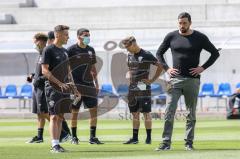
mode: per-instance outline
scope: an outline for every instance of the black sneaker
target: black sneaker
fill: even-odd
[[[38,137],[39,136],[37,136],[33,137],[30,141],[25,142],[28,143],[42,143],[43,141],[43,139]]]
[[[138,142],[138,139],[136,139],[130,138],[129,140],[123,143],[124,144],[138,144],[139,140]]]
[[[99,141],[99,139],[95,137],[91,138],[89,140],[90,145],[91,144],[105,144],[103,142]]]
[[[154,150],[159,151],[171,150],[170,149],[170,145],[166,144],[167,143],[162,143],[159,147]]]
[[[145,144],[151,144],[151,139],[147,138],[146,137]]]
[[[54,153],[60,153],[65,152],[65,149],[59,145],[55,145],[55,146],[51,148],[51,152]]]
[[[194,148],[192,144],[185,144],[185,150],[190,151],[194,150]]]
[[[71,137],[71,134],[67,133],[65,135],[61,135],[59,141],[61,143],[68,141]]]
[[[71,145],[72,144],[78,145],[79,143],[79,139],[76,137],[72,137],[70,141],[71,141]]]

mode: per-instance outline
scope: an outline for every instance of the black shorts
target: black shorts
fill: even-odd
[[[148,96],[136,96],[135,93],[130,91],[128,95],[128,106],[131,113],[134,112],[148,113],[151,112],[151,96],[147,95]]]
[[[33,98],[32,109],[32,113],[36,114],[47,113],[48,113],[48,108],[45,96],[45,92],[43,87],[43,89],[38,88],[34,88],[33,95],[32,100]]]
[[[83,103],[85,109],[93,108],[97,106],[98,105],[98,101],[97,96],[95,99],[94,97],[82,96],[80,102],[79,101],[77,105],[72,105],[72,109],[80,109],[81,104]]]
[[[72,100],[70,98],[70,94],[68,93],[63,93],[57,90],[50,85],[48,81],[46,81],[45,84],[45,91],[46,99],[48,107],[49,113],[51,115],[56,115],[65,113],[69,113],[71,112],[71,108]]]
[[[72,105],[72,109],[79,109],[82,103],[83,103],[85,109],[93,108],[97,106],[98,104],[98,100],[95,86],[92,84],[86,85],[82,85],[78,84],[76,85],[78,89],[78,90],[81,94],[82,96],[80,102],[79,101],[77,105]]]

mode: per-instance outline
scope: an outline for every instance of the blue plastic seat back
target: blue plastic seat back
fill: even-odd
[[[32,97],[32,86],[28,84],[26,84],[22,86],[21,89],[20,96],[27,97]]]
[[[128,85],[124,84],[120,84],[117,88],[117,93],[120,95],[127,95],[128,93]]]
[[[236,88],[240,89],[240,83],[237,83]]]
[[[152,84],[151,85],[151,94],[154,96],[159,95],[164,93],[163,90],[162,86],[158,83],[154,83]]]
[[[103,84],[100,91],[99,95],[102,96],[107,96],[107,95],[111,96],[113,93],[112,85],[110,84]]]
[[[104,84],[103,83],[102,88],[103,91],[112,93],[113,92],[112,87],[112,85],[108,84]]]
[[[220,83],[219,86],[217,94],[222,96],[227,95],[225,96],[230,96],[232,94],[231,89],[231,85],[228,83]]]
[[[214,94],[214,87],[213,83],[204,83],[201,90],[200,95],[207,96],[215,95]]]
[[[7,86],[5,92],[5,96],[10,97],[18,96],[17,95],[17,89],[16,85],[10,84],[8,85]]]

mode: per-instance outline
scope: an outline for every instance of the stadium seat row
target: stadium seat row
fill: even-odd
[[[16,99],[27,99],[32,98],[32,86],[28,84],[23,84],[25,85],[21,86],[21,89],[19,95],[17,92],[17,86],[13,84],[8,84],[10,85],[7,85],[4,93],[3,94],[0,86],[0,98],[13,99],[13,98]]]
[[[232,92],[230,83],[220,83],[218,87],[218,90],[215,94],[214,88],[214,84],[212,83],[204,83],[199,94],[199,97],[204,97],[208,96],[213,97],[232,96]],[[28,84],[21,85],[21,89],[19,95],[17,92],[17,86],[13,84],[8,84],[10,85],[7,85],[4,93],[2,93],[1,88],[0,86],[0,98],[23,98],[27,99],[32,97],[32,86]],[[115,96],[117,97],[126,96],[128,92],[128,86],[127,84],[123,84],[119,85],[116,89],[117,95],[113,92],[113,86],[110,84],[103,84],[100,91],[98,96],[100,97],[107,96]],[[164,92],[161,85],[156,83],[155,83],[151,85],[152,95],[155,96],[159,96],[164,94]],[[236,84],[236,88],[240,88],[240,83]]]
[[[10,85],[7,85],[4,93],[3,94],[0,86],[0,98],[31,98],[32,96],[32,85],[26,84],[22,85],[19,94],[17,92],[17,86],[13,84],[8,84]],[[101,87],[101,89],[98,96],[100,97],[107,96],[117,96],[115,97],[126,96],[128,93],[128,85],[124,84],[118,86],[116,90],[118,95],[116,95],[113,91],[113,86],[110,84],[103,84]],[[159,84],[153,84],[151,85],[152,91],[152,95],[154,96],[158,95],[163,94],[163,90],[161,85]]]
[[[218,90],[215,94],[214,88],[214,84],[212,83],[204,83],[202,86],[201,90],[199,94],[199,97],[204,97],[208,96],[213,97],[220,97],[227,96],[227,97],[232,95],[232,92],[230,83],[220,83],[218,86]],[[239,82],[236,86],[236,88],[240,88],[240,84]]]

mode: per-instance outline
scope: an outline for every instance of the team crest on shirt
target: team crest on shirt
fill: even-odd
[[[51,107],[54,106],[55,102],[52,100],[48,102],[50,103],[49,104]]]
[[[91,57],[93,53],[92,51],[88,51],[88,53]]]
[[[139,62],[141,62],[143,58],[142,56],[139,56],[138,59]]]

